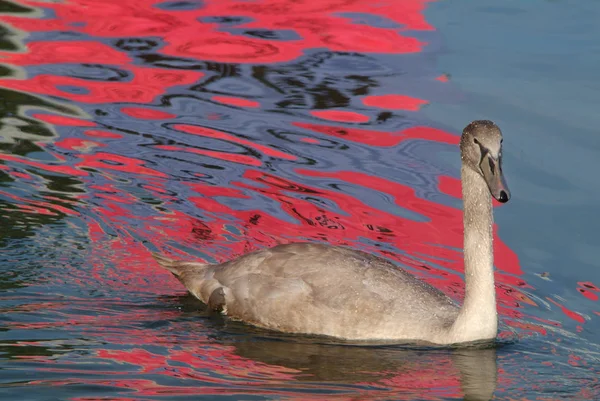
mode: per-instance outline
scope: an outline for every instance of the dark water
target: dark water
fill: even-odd
[[[360,0],[170,1],[82,0],[47,2],[0,0],[3,19],[0,43],[0,359],[0,398],[13,400],[186,399],[444,399],[592,400],[600,398],[600,267],[597,260],[600,192],[595,173],[600,169],[597,103],[600,91],[597,79],[600,3],[589,1],[477,1],[431,2],[412,0],[382,3]],[[320,339],[278,335],[212,316],[150,258],[153,250],[215,262],[278,243],[306,240],[348,245],[384,255],[459,300],[462,295],[462,226],[457,146],[459,132],[470,119],[492,118],[505,133],[505,170],[514,199],[496,210],[497,289],[502,326],[496,347],[489,349],[426,349],[386,345],[363,347],[327,343]]]

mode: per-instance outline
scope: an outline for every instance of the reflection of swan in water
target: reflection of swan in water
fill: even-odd
[[[387,346],[379,347],[320,344],[315,342],[259,341],[240,341],[231,343],[239,356],[272,365],[295,369],[302,372],[294,378],[300,381],[327,383],[354,384],[358,383],[389,387],[393,391],[401,388],[405,395],[412,394],[411,399],[427,394],[436,394],[436,381],[446,393],[449,382],[458,381],[466,400],[491,400],[496,387],[497,375],[496,352],[494,348],[481,349],[473,348],[463,348],[452,350],[435,349],[428,351]],[[445,381],[439,383],[441,376]]]
[[[281,386],[301,389],[305,382],[311,389],[315,384],[321,388],[333,388],[346,389],[353,392],[346,397],[333,397],[343,399],[433,399],[459,396],[454,393],[459,384],[465,400],[477,401],[490,400],[493,396],[497,383],[497,367],[496,344],[486,343],[455,348],[441,347],[401,346],[376,342],[367,345],[363,342],[357,344],[321,337],[286,335],[245,325],[222,317],[211,311],[191,296],[187,295],[161,297],[162,302],[182,308],[186,328],[178,327],[175,333],[182,332],[184,339],[173,339],[174,343],[194,354],[199,354],[198,341],[190,329],[199,319],[201,338],[208,337],[211,343],[226,346],[228,350],[222,357],[227,359],[236,356],[272,367],[277,366],[297,371],[297,373],[285,372],[291,382]],[[217,365],[213,373],[219,376],[220,372]],[[260,374],[261,370],[258,366],[253,372]]]
[[[386,340],[417,341],[444,344],[493,339],[497,333],[497,318],[493,271],[492,228],[493,222],[491,195],[502,203],[511,198],[503,177],[501,162],[502,133],[492,121],[474,121],[463,130],[460,145],[462,164],[461,174],[464,209],[465,298],[462,307],[458,307],[443,293],[384,259],[360,251],[326,245],[302,243],[288,244],[247,254],[237,259],[217,265],[176,261],[155,254],[159,263],[174,274],[192,294],[214,309],[219,310],[233,318],[261,327],[284,332],[324,335],[353,340]]]

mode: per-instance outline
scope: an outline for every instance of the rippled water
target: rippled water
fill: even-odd
[[[600,398],[600,281],[595,212],[599,199],[596,177],[600,162],[593,101],[600,93],[596,80],[599,4],[592,2],[464,2],[332,0],[314,1],[270,0],[242,1],[73,0],[68,2],[0,0],[2,36],[0,42],[0,358],[0,397],[7,399],[121,400],[215,398],[244,399],[463,399],[591,400]],[[266,332],[212,315],[149,257],[156,250],[211,262],[226,260],[252,250],[298,239],[343,244],[381,254],[460,300],[462,296],[462,224],[457,143],[461,127],[475,118],[493,118],[505,133],[505,169],[514,200],[496,210],[497,290],[502,326],[494,349],[430,349],[384,345],[358,347]]]

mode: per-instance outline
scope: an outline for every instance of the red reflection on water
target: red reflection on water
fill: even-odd
[[[211,100],[225,104],[234,106],[255,108],[260,107],[260,103],[256,101],[236,97],[226,96],[212,96]]]
[[[84,131],[85,135],[98,138],[107,138],[118,139],[123,137],[123,135],[117,133],[105,131],[97,130],[88,130]]]
[[[251,166],[261,166],[262,162],[254,157],[240,154],[229,153],[209,150],[201,149],[196,149],[188,147],[182,147],[166,145],[157,145],[156,148],[164,150],[186,152],[206,156],[213,158]]]
[[[535,324],[530,323],[526,323],[512,320],[507,320],[505,321],[509,326],[523,330],[524,334],[527,335],[534,333],[538,333],[543,335],[547,335],[547,330],[540,326]]]
[[[136,118],[148,120],[152,120],[169,119],[177,117],[175,114],[169,113],[163,111],[140,107],[121,107],[121,112],[129,116]]]
[[[153,0],[126,2],[115,0],[78,0],[64,3],[43,3],[44,7],[52,10],[57,17],[40,20],[10,16],[4,17],[4,21],[19,29],[30,32],[49,31],[74,31],[97,37],[132,37],[159,36],[167,43],[159,52],[169,55],[222,62],[245,63],[267,63],[291,61],[302,55],[304,50],[310,48],[324,48],[334,51],[396,53],[419,52],[425,44],[413,37],[403,35],[401,31],[414,30],[433,30],[421,14],[429,0],[416,0],[378,4],[356,0],[324,0],[314,4],[305,1],[271,0],[249,3],[230,1],[208,1],[195,10],[164,10],[153,7],[163,1]],[[220,31],[218,23],[200,22],[204,18],[215,16],[242,16],[251,20],[237,26],[250,30],[263,29],[275,31],[294,29],[299,38],[284,41],[233,35],[228,32]],[[344,13],[363,13],[383,17],[404,26],[389,28],[361,24],[359,30],[351,17],[342,16]],[[77,47],[57,43],[52,45],[69,60],[78,52]],[[106,61],[96,61],[114,63],[111,59],[112,53],[100,46],[97,53],[89,57],[97,58],[104,56]],[[41,50],[33,60],[41,60],[45,50]],[[81,55],[89,54],[89,49],[81,49]]]
[[[374,146],[379,146],[390,147],[395,146],[407,139],[423,139],[446,143],[455,144],[459,143],[460,137],[438,129],[427,127],[414,127],[396,132],[377,131],[373,130],[322,125],[299,122],[296,122],[292,125],[299,127],[339,138]]]
[[[316,117],[327,120],[340,122],[357,123],[364,123],[369,121],[371,117],[355,112],[346,111],[338,110],[315,110],[310,112],[310,114]]]
[[[97,124],[91,121],[76,118],[57,115],[36,113],[31,115],[32,117],[50,124],[64,126],[74,126],[91,127],[95,127]]]
[[[165,93],[168,88],[179,85],[188,85],[197,82],[204,74],[200,72],[152,68],[128,65],[126,69],[132,76],[130,82],[117,82],[99,81],[61,76],[41,74],[25,80],[7,79],[0,79],[4,88],[46,95],[56,96],[78,102],[94,104],[99,103],[124,102],[149,103],[153,102],[157,96]],[[74,88],[84,89],[88,93],[77,93],[67,88]]]
[[[71,150],[76,150],[82,152],[88,152],[92,149],[96,147],[105,147],[106,145],[95,141],[87,140],[76,138],[67,138],[55,142],[55,146]]]
[[[14,177],[17,178],[28,180],[30,180],[34,178],[30,175],[26,173],[15,171],[11,171],[9,174]],[[4,166],[3,166],[1,167],[6,167]]]
[[[600,293],[600,288],[597,287],[597,286],[590,282],[578,282],[578,285],[582,288],[580,289],[584,291],[589,294],[590,294],[590,291]],[[594,295],[596,294],[592,294],[590,295]],[[596,299],[594,300],[597,300],[597,296]]]
[[[118,65],[129,64],[132,60],[127,55],[105,44],[94,41],[39,41],[28,43],[27,53],[0,52],[0,56],[7,58],[11,64],[20,66],[46,64],[69,63],[81,63],[81,62],[102,64],[107,63]]]
[[[417,111],[424,105],[428,103],[427,101],[403,95],[391,94],[390,95],[368,96],[362,99],[363,104],[367,106],[376,107],[387,109],[397,109],[413,111]]]
[[[267,146],[262,145],[249,140],[243,139],[237,136],[209,128],[202,127],[183,124],[177,124],[172,128],[188,133],[228,141],[253,148],[269,156],[289,160],[297,160],[297,157],[272,148]]]
[[[260,62],[265,63],[272,63],[290,61],[302,56],[301,45],[280,45],[276,42],[261,41],[243,38],[244,39],[237,39],[225,33],[213,33],[206,38],[190,40],[188,36],[174,37],[169,41],[169,45],[162,49],[162,52],[168,55],[188,57],[196,59],[207,60],[211,60],[230,63]]]
[[[411,250],[417,252],[421,252],[426,255],[431,252],[431,244],[442,244],[448,247],[462,248],[462,234],[463,230],[462,211],[416,197],[412,188],[380,178],[356,172],[323,173],[309,170],[295,170],[300,174],[316,177],[333,178],[346,182],[359,185],[364,188],[381,191],[385,188],[386,193],[393,196],[396,204],[404,208],[428,217],[430,221],[426,223],[394,218],[399,226],[398,232],[405,232],[406,240],[422,244],[420,248]],[[506,246],[500,247],[502,241],[496,236],[494,243],[495,253],[500,257],[496,259],[497,268],[513,274],[522,274],[516,254]],[[373,214],[368,213],[368,222],[377,222]],[[341,194],[329,194],[335,198],[339,198]],[[384,225],[385,219],[392,217],[388,215],[380,222]],[[354,215],[355,219],[360,217]]]
[[[94,154],[82,154],[77,157],[83,160],[75,165],[80,168],[82,167],[93,168],[104,170],[110,170],[160,177],[168,177],[165,173],[149,168],[143,166],[144,161],[129,157],[103,152],[99,152]]]
[[[597,301],[599,300],[599,296],[598,295],[583,288],[578,288],[577,290],[584,296],[588,299],[593,301]]]
[[[576,312],[569,309],[563,305],[560,304],[552,298],[546,297],[547,300],[555,305],[560,308],[563,313],[570,318],[575,321],[581,323],[585,323],[585,319],[583,316]]]
[[[448,396],[458,395],[450,389],[460,388],[461,382],[460,373],[455,365],[454,367],[450,358],[445,360],[435,361],[438,363],[434,366],[424,366],[419,370],[410,375],[396,375],[389,379],[381,381],[393,388],[399,389],[406,388],[432,388],[449,389]],[[419,399],[428,400],[438,400],[440,395],[430,394],[422,394]],[[446,373],[440,376],[440,372]],[[455,372],[455,374],[448,374],[451,372]]]

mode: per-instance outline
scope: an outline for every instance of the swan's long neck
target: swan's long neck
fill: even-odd
[[[484,178],[470,168],[463,165],[461,171],[463,200],[464,204],[464,256],[465,278],[465,296],[463,305],[456,320],[451,329],[453,335],[461,341],[470,341],[495,338],[497,331],[497,315],[493,265],[493,220],[491,196]]]

